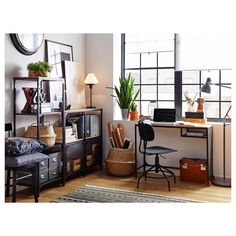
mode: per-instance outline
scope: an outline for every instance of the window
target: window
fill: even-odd
[[[206,117],[214,119],[220,118],[224,118],[231,104],[231,73],[231,69],[214,69],[212,70],[193,70],[181,71],[182,77],[182,83],[181,85],[183,94],[187,91],[190,97],[194,99],[195,95],[197,99],[200,96],[204,98],[205,102],[204,106],[205,108],[205,113]],[[211,78],[212,83],[211,88],[211,94],[201,92],[201,88],[205,82],[206,82],[207,78]],[[187,104],[184,95],[182,95],[182,116],[184,117],[187,110]],[[197,108],[197,104],[195,104],[195,109]],[[229,115],[231,118],[231,113]]]
[[[188,110],[185,98],[183,94],[186,90],[191,98],[202,96],[205,101],[205,113],[207,118],[217,119],[224,118],[231,104],[231,86],[232,84],[231,69],[227,69],[226,65],[229,65],[229,60],[225,53],[219,55],[219,61],[217,58],[216,53],[212,53],[216,47],[218,52],[228,50],[229,46],[226,47],[226,37],[220,36],[206,38],[208,36],[200,37],[194,37],[178,34],[123,34],[121,42],[122,47],[121,56],[122,57],[121,70],[122,76],[127,76],[130,72],[135,80],[135,85],[136,89],[140,89],[140,94],[136,100],[140,114],[147,116],[153,116],[153,107],[166,108],[176,108],[177,112],[177,118],[184,117],[187,110]],[[211,94],[201,93],[200,91],[202,86],[209,76],[212,81],[212,90]],[[204,66],[211,65],[214,69],[204,68],[196,69],[200,60],[196,60],[193,55],[194,51],[201,54],[200,58],[204,58]],[[194,48],[196,42],[201,51],[193,49],[189,56],[190,45]],[[207,44],[211,41],[211,47]],[[191,63],[193,69],[189,69]],[[195,103],[195,110],[197,107],[197,103]],[[185,66],[188,70],[183,70]],[[210,64],[206,62],[210,60]]]
[[[122,74],[127,76],[130,72],[135,80],[135,86],[136,90],[140,89],[140,93],[136,101],[138,108],[140,114],[152,116],[153,107],[163,107],[174,108],[174,73],[175,69],[174,34],[157,35],[151,34],[127,34],[122,38],[124,47],[125,54],[122,71]]]

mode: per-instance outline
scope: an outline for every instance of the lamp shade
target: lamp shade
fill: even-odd
[[[88,84],[92,84],[93,85],[98,83],[98,80],[95,75],[96,74],[90,73],[89,72],[84,81],[84,83],[90,85]]]
[[[206,82],[203,86],[202,85],[201,92],[207,93],[211,93],[211,78],[207,78]]]

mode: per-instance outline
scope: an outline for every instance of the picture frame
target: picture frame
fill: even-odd
[[[53,78],[64,78],[64,74],[62,65],[64,61],[73,61],[73,47],[70,45],[54,41],[49,40],[45,40],[45,50],[46,60],[49,64],[53,66],[53,68],[51,72],[50,73],[50,77]],[[55,81],[50,81],[49,84],[49,98],[53,109],[58,109],[60,108],[60,104],[62,101],[62,88],[60,83],[56,83]],[[65,107],[67,104],[67,96],[65,93]],[[65,81],[65,90],[66,88],[66,79]]]
[[[53,68],[50,74],[50,77],[53,78],[61,78],[63,77],[62,68],[62,61],[73,61],[73,47],[70,45],[54,41],[49,40],[45,40],[45,50],[46,60],[49,64],[53,66]]]

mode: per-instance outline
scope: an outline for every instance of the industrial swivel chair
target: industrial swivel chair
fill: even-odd
[[[12,202],[16,202],[16,188],[18,181],[22,179],[31,177],[32,179],[32,187],[34,192],[34,196],[35,202],[38,202],[39,190],[38,172],[39,168],[39,163],[44,160],[48,158],[46,155],[37,152],[32,154],[16,156],[5,156],[5,169],[7,172],[6,189],[6,193],[5,193],[7,197],[9,196],[10,188],[11,186],[12,188]],[[6,123],[5,126],[5,131],[8,132],[8,135],[10,138],[12,129],[12,124],[10,123]],[[12,182],[11,184],[11,180],[12,178]],[[11,175],[12,172],[12,177]]]
[[[139,188],[139,184],[142,177],[145,177],[145,181],[147,178],[166,179],[168,184],[168,189],[170,192],[170,182],[168,178],[173,177],[175,184],[176,182],[175,174],[166,167],[161,165],[159,159],[161,157],[166,158],[161,155],[178,151],[173,149],[160,146],[147,146],[148,142],[154,140],[155,136],[153,128],[150,124],[144,123],[143,121],[139,121],[138,124],[139,134],[140,138],[139,151],[143,154],[144,162],[143,166],[141,166],[144,170],[140,177],[138,178],[137,187],[138,188]],[[146,158],[155,155],[155,164],[151,165],[147,163]],[[157,173],[162,172],[160,173],[164,176],[147,176],[148,172],[153,172],[154,170],[156,174]],[[150,167],[147,169],[146,171],[146,167]]]

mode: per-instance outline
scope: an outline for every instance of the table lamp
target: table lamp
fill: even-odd
[[[98,83],[98,80],[95,75],[96,74],[90,73],[89,72],[84,81],[84,83],[87,85],[89,85],[90,91],[90,106],[87,106],[87,108],[97,108],[93,106],[92,105],[92,87],[93,85]]]
[[[214,177],[213,175],[212,184],[219,186],[226,187],[231,187],[231,179],[226,179],[225,174],[225,135],[226,119],[229,118],[229,115],[228,115],[231,109],[231,104],[227,111],[223,119],[224,119],[223,126],[223,178],[221,177]],[[202,86],[201,90],[202,92],[211,93],[211,78],[207,78],[206,83]],[[215,84],[215,85],[231,89],[231,87],[219,84]]]

